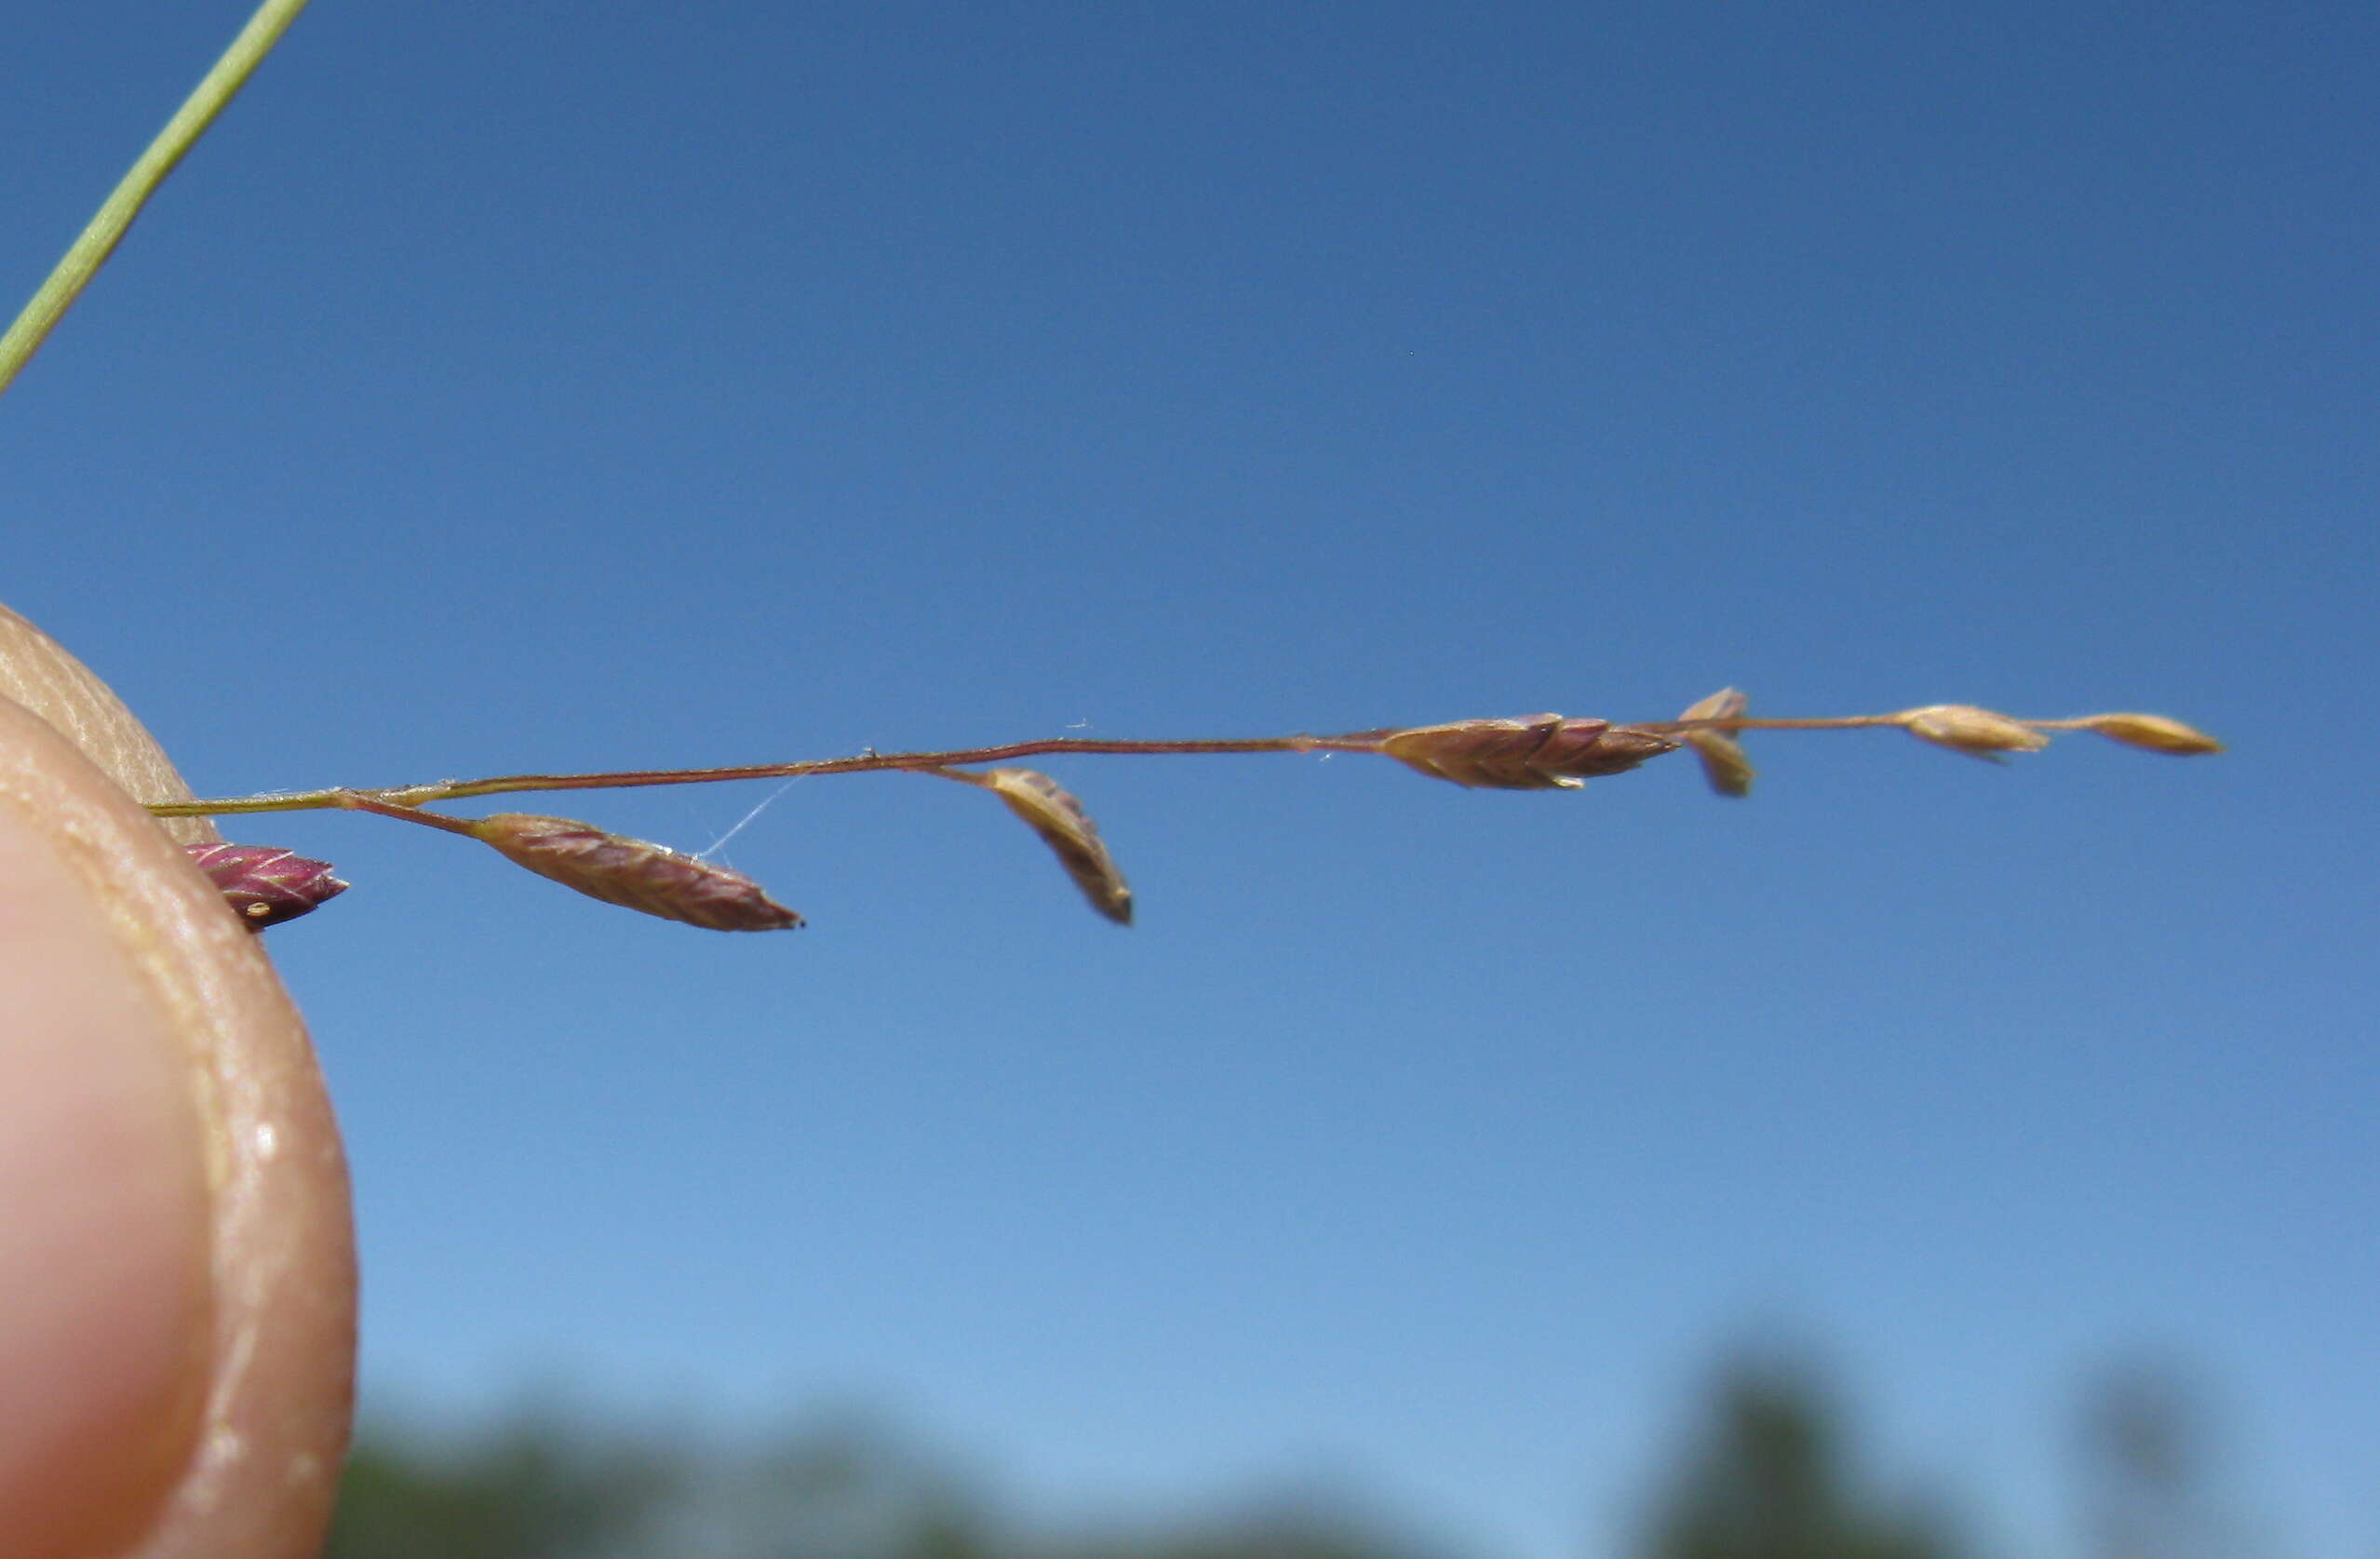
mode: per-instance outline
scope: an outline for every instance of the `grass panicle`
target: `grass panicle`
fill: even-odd
[[[1695,703],[1675,719],[1622,723],[1553,714],[1369,730],[1336,735],[1144,741],[1056,737],[980,748],[881,754],[723,768],[509,775],[375,788],[341,787],[149,804],[157,816],[224,815],[322,809],[370,812],[477,839],[524,867],[597,899],[711,930],[770,930],[800,926],[802,920],[741,874],[649,841],[623,837],[576,820],[515,813],[473,820],[426,809],[434,803],[516,792],[614,788],[894,771],[925,773],[990,790],[1051,849],[1092,908],[1116,924],[1131,923],[1134,896],[1082,802],[1048,775],[1007,761],[1035,755],[1177,756],[1274,753],[1350,753],[1384,755],[1431,777],[1478,789],[1566,790],[1626,772],[1683,746],[1695,751],[1710,788],[1729,799],[1747,796],[1755,773],[1739,739],[1744,731],[1895,729],[1950,750],[1994,760],[2046,747],[2055,733],[2082,730],[2152,754],[2192,757],[2224,750],[2216,739],[2168,716],[2126,712],[2058,719],[2021,719],[1972,705],[1934,704],[1882,715],[1782,719],[1751,717],[1745,693],[1729,687]],[[259,927],[303,913],[344,887],[325,866],[262,846],[212,847],[248,853],[202,863],[243,919]],[[268,899],[251,873],[278,870]]]

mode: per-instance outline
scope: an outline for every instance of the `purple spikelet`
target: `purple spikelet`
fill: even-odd
[[[213,881],[231,908],[252,933],[312,912],[319,905],[347,889],[351,884],[336,877],[329,863],[305,858],[279,847],[216,843],[184,845],[190,859]]]

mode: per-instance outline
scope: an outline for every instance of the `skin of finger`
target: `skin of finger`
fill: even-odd
[[[211,1219],[208,1153],[185,1049],[86,883],[72,845],[35,827],[20,804],[23,791],[0,784],[0,1553],[54,1559],[120,1551],[152,1521],[189,1457],[201,1419],[212,1334]]]
[[[206,1155],[212,1314],[202,1353],[203,1402],[162,1506],[128,1552],[148,1559],[294,1559],[317,1552],[327,1524],[352,1411],[356,1273],[345,1168],[329,1103],[303,1028],[259,946],[164,830],[124,792],[128,783],[155,800],[188,793],[146,732],[74,659],[14,617],[0,613],[0,685],[37,690],[41,714],[0,701],[0,800],[61,840],[151,1000],[168,1012],[184,1045]]]
[[[53,639],[6,606],[0,606],[0,694],[34,712],[61,732],[129,795],[144,800],[190,800],[191,790],[158,744],[105,683]],[[210,818],[157,819],[158,826],[179,843],[220,842],[221,836]]]

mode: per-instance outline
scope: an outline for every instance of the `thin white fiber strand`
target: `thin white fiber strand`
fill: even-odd
[[[804,776],[797,775],[788,778],[760,800],[740,820],[705,849],[695,853],[694,859],[706,861],[743,830]]]

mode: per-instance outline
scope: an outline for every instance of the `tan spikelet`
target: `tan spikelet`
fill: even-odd
[[[2049,745],[2049,736],[2008,716],[1976,706],[1961,705],[1937,705],[1903,711],[1894,720],[1916,737],[1976,757],[1994,759],[2006,752],[2034,752]]]
[[[1680,739],[1696,751],[1708,785],[1718,795],[1740,799],[1749,794],[1755,771],[1739,740],[1731,732],[1705,729],[1680,732]],[[1729,686],[1697,702],[1683,712],[1680,719],[1716,719],[1741,718],[1748,708],[1748,697],[1739,690]]]
[[[1121,925],[1132,923],[1134,895],[1081,801],[1043,773],[1023,768],[998,768],[977,773],[943,770],[946,776],[992,790],[1052,851],[1090,906],[1099,914]]]
[[[2083,728],[2125,745],[2167,755],[2186,756],[2219,753],[2225,750],[2222,742],[2174,719],[2152,714],[2125,712],[2095,715],[2081,721]]]

